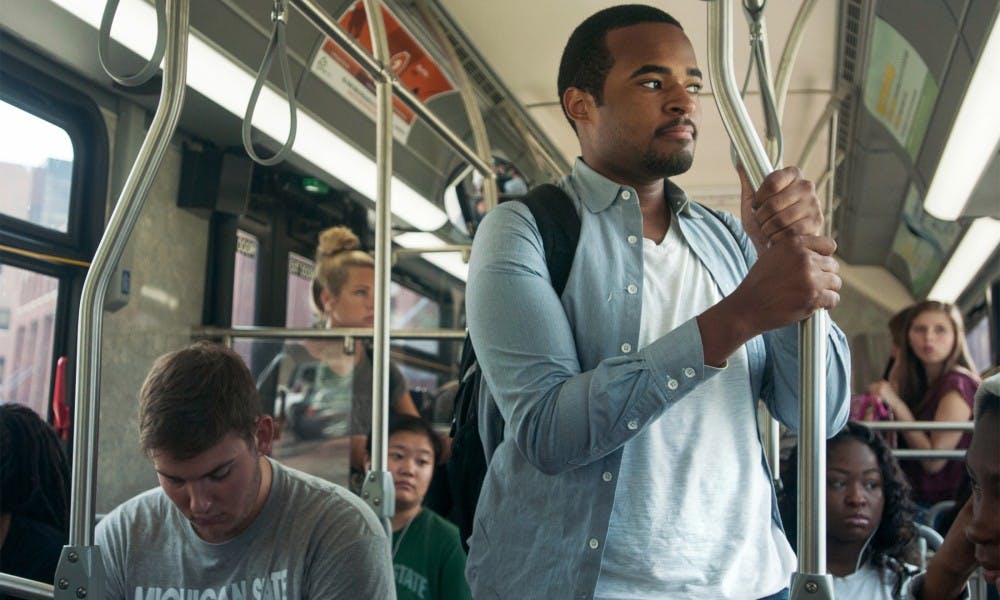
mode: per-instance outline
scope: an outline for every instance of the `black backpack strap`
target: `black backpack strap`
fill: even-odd
[[[581,222],[573,201],[563,190],[552,184],[543,184],[534,188],[519,200],[528,206],[535,220],[542,239],[546,261],[553,287],[560,297],[566,285],[580,235]]]

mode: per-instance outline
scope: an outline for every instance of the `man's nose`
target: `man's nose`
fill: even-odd
[[[212,503],[211,496],[205,485],[200,482],[189,483],[189,504],[192,514],[198,515],[202,515],[206,514],[210,511]]]
[[[987,506],[985,502],[984,505],[973,511],[973,517],[966,529],[966,536],[969,541],[977,545],[995,545],[1000,543],[1000,505],[992,502],[992,506]]]
[[[664,108],[669,112],[679,115],[691,115],[697,108],[697,95],[690,92],[687,89],[681,82],[675,82],[671,87],[670,94]]]

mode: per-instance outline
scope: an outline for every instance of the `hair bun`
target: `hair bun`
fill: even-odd
[[[327,229],[320,233],[317,251],[317,258],[327,256],[331,256],[343,251],[357,250],[360,246],[360,241],[357,235],[347,227],[343,226],[336,226]]]

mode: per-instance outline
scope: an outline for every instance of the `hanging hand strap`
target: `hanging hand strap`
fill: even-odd
[[[770,157],[775,168],[780,168],[783,154],[783,138],[779,117],[777,111],[773,85],[770,80],[770,74],[765,54],[766,50],[763,37],[763,14],[766,4],[766,0],[758,0],[754,2],[743,1],[743,7],[750,23],[750,59],[740,95],[745,98],[751,73],[755,64],[758,77],[758,83],[761,94],[765,120],[765,132],[767,139],[774,142],[774,155]],[[736,163],[735,149],[731,147],[731,153]]]
[[[275,0],[272,14],[273,30],[252,92],[248,104],[242,127],[242,139],[244,147],[251,159],[264,166],[271,166],[282,162],[290,152],[294,143],[297,127],[297,109],[286,52],[285,29],[287,22],[287,0]],[[260,93],[274,58],[277,52],[289,106],[289,131],[287,139],[278,152],[269,158],[262,158],[255,153],[251,139],[252,119]]]
[[[143,68],[136,74],[129,76],[118,75],[112,71],[106,58],[111,43],[111,30],[120,0],[108,0],[102,18],[98,43],[98,55],[100,63],[105,72],[118,84],[129,87],[135,87],[143,84],[150,80],[158,71],[164,55],[166,43],[166,0],[156,0],[155,7],[157,18],[157,31],[156,44],[152,56]]]

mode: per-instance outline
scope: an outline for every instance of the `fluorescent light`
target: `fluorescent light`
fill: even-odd
[[[435,253],[424,255],[423,258],[432,264],[456,277],[462,281],[467,281],[468,275],[468,264],[462,258],[460,253]]]
[[[422,258],[463,281],[467,281],[468,275],[468,266],[459,250],[452,252],[432,252],[420,255]],[[393,240],[407,248],[433,248],[445,246],[446,242],[437,236],[430,233],[411,232],[397,235]]]
[[[970,196],[1000,141],[1000,112],[995,107],[1000,90],[1000,17],[994,21],[993,27],[970,81],[939,163],[924,200],[924,207],[927,212],[940,219],[953,221],[961,215]]]
[[[373,201],[376,197],[376,166],[374,161],[299,107],[297,133],[293,151],[297,154]],[[238,117],[243,118],[254,82],[254,75],[226,56],[210,42],[193,30],[189,36],[187,84]],[[112,31],[113,38],[146,59],[151,56],[155,37],[155,12],[152,6],[141,0],[124,0],[120,4]],[[436,206],[398,178],[393,177],[390,188],[393,214],[415,227],[424,230],[436,230],[447,222],[447,215]],[[254,127],[276,140],[285,140],[288,132],[288,101],[267,85],[262,88],[254,114]],[[105,0],[51,0],[92,26],[99,29]]]
[[[446,246],[446,242],[439,237],[433,234],[424,232],[408,232],[397,235],[394,239],[397,243],[406,248],[436,248]]]
[[[929,294],[928,298],[950,302],[954,302],[1000,245],[1000,220],[984,217],[974,221],[952,255]]]

